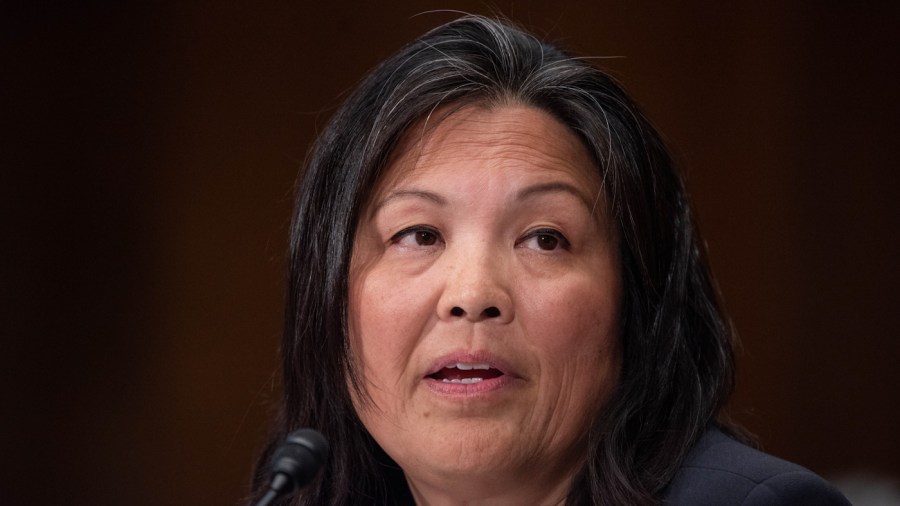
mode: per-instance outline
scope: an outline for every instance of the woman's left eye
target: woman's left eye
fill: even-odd
[[[569,241],[559,231],[552,229],[537,229],[526,235],[518,244],[524,247],[546,251],[553,251],[561,248],[567,250],[571,247]]]

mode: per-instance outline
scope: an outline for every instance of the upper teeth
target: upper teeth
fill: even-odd
[[[476,364],[462,363],[457,363],[454,365],[448,366],[449,369],[454,367],[461,370],[487,370],[491,368],[488,364],[480,363]]]
[[[442,379],[442,383],[452,383],[471,384],[483,381],[483,378],[473,377],[474,378],[451,379],[445,379],[447,378]]]

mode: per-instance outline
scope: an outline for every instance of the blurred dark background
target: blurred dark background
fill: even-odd
[[[2,377],[0,501],[10,504],[232,504],[241,500],[277,394],[277,344],[281,323],[284,251],[293,180],[311,141],[342,97],[366,71],[414,36],[458,14],[426,11],[435,7],[483,14],[496,10],[584,55],[615,57],[596,61],[621,79],[668,138],[687,170],[688,182],[728,308],[743,341],[739,384],[732,411],[774,453],[832,478],[857,469],[900,477],[898,418],[900,311],[896,310],[898,239],[898,62],[900,10],[889,2],[647,2],[480,2],[254,2],[236,0],[200,3],[0,3],[0,137]]]

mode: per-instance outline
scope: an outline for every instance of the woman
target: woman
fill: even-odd
[[[691,215],[681,180],[659,136],[621,88],[604,73],[501,21],[467,16],[427,33],[376,68],[338,111],[315,146],[299,186],[290,245],[290,274],[283,348],[284,392],[281,420],[257,472],[256,495],[262,494],[272,448],[292,429],[309,426],[323,432],[333,448],[324,472],[293,504],[847,504],[820,477],[740,444],[722,411],[733,384],[732,338]]]

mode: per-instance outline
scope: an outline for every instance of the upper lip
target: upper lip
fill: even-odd
[[[479,364],[486,364],[490,367],[497,370],[506,375],[515,375],[515,373],[510,365],[503,359],[487,351],[477,351],[461,350],[444,355],[432,362],[425,375],[430,376],[447,367],[454,367],[459,363],[472,365]]]

